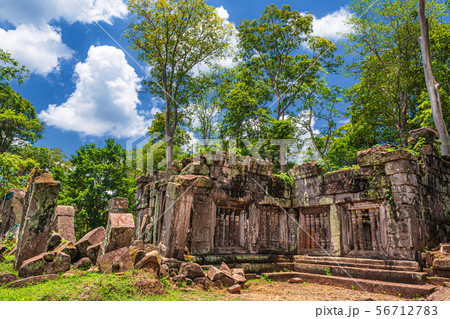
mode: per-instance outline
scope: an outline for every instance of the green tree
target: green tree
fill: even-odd
[[[43,123],[38,120],[35,109],[29,101],[24,98],[18,93],[11,88],[11,81],[17,81],[20,85],[29,73],[24,66],[20,66],[17,61],[14,60],[9,53],[0,49],[0,153],[11,151],[23,142],[33,143],[42,137]]]
[[[165,137],[165,117],[164,113],[159,112],[155,114],[156,115],[149,130],[149,139],[147,144],[141,149],[135,150],[133,155],[135,163],[134,166],[142,174],[147,174],[153,171],[161,171],[167,168],[166,154],[165,150],[167,145]],[[174,143],[173,152],[173,158],[176,159],[187,157],[188,153],[182,150],[188,148],[191,139],[188,133],[182,127],[186,126],[185,118],[182,118],[179,123],[175,131],[173,139]]]
[[[342,58],[334,55],[336,48],[332,42],[320,37],[313,36],[313,17],[310,13],[306,15],[294,10],[288,5],[283,5],[280,10],[275,4],[266,7],[261,17],[256,20],[245,20],[238,27],[240,56],[246,64],[262,71],[253,74],[264,82],[270,93],[270,98],[267,102],[275,101],[276,108],[274,117],[276,121],[285,121],[290,108],[306,97],[309,90],[314,90],[320,76],[334,70],[342,64]],[[285,172],[284,161],[285,145],[281,142],[280,151],[281,172]],[[311,54],[296,54],[302,45],[307,45],[311,50]],[[282,140],[289,137],[278,134]],[[274,127],[285,127],[285,125],[275,125]]]
[[[0,154],[0,200],[5,195],[6,195],[10,188],[14,187],[17,188],[24,188],[27,182],[29,177],[29,173],[37,164],[34,160],[30,159],[14,154],[6,152]]]
[[[75,229],[77,238],[79,238],[87,232],[99,226],[106,226],[108,214],[107,213],[108,201],[113,197],[124,197],[129,199],[129,211],[133,213],[135,205],[135,192],[136,186],[134,178],[126,164],[126,151],[112,139],[107,139],[105,147],[98,147],[93,144],[85,145],[79,148],[74,155],[71,156],[70,161],[71,168],[63,181],[59,199],[59,204],[72,205],[76,208],[75,221]]]
[[[416,128],[414,119],[417,114],[417,107],[420,103],[422,92],[426,90],[419,42],[420,28],[417,16],[418,4],[416,0],[386,0],[375,3],[369,0],[355,0],[348,6],[353,14],[348,21],[352,26],[352,31],[347,36],[347,53],[353,55],[355,59],[348,67],[349,74],[357,79],[357,83],[349,89],[347,97],[352,101],[349,110],[352,125],[348,125],[346,129],[352,129],[351,134],[373,132],[368,135],[375,139],[367,139],[365,143],[362,138],[352,139],[363,143],[358,145],[353,143],[352,149],[368,148],[376,144],[389,143],[403,147],[407,147],[407,133],[412,129]],[[449,43],[448,39],[442,38],[443,31],[449,27],[442,20],[447,14],[445,7],[438,1],[430,1],[427,14],[430,18],[430,34],[434,37],[439,37],[441,42]],[[444,50],[435,50],[432,46],[433,60],[436,65],[442,64],[441,68],[448,68],[448,53]],[[439,42],[431,40],[429,44],[433,46]]]
[[[143,81],[144,91],[165,99],[165,117],[166,153],[167,167],[172,167],[174,137],[180,115],[180,108],[188,105],[190,100],[196,95],[197,91],[192,89],[195,85],[194,68],[201,63],[207,63],[214,59],[222,57],[226,53],[230,37],[232,33],[232,26],[226,23],[218,16],[215,8],[207,5],[204,0],[130,0],[128,5],[131,21],[125,36],[132,43],[131,48],[139,53],[138,58],[149,65],[150,78]]]
[[[421,33],[419,40],[421,48],[424,71],[426,84],[429,95],[433,118],[436,127],[439,133],[441,144],[441,153],[442,155],[450,158],[450,139],[447,127],[446,127],[444,119],[440,93],[440,87],[433,73],[430,48],[429,24],[429,20],[427,19],[425,14],[426,4],[425,0],[419,0],[419,13],[418,13],[420,25]]]

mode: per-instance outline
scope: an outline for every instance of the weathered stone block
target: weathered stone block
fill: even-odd
[[[120,213],[122,214],[127,212],[128,208],[128,199],[126,198],[113,197],[115,198],[111,198],[108,203],[108,212],[111,214],[116,213]]]
[[[188,278],[193,279],[200,277],[206,277],[206,275],[200,265],[195,263],[190,262],[186,262],[181,264],[180,270],[180,274],[183,275]]]
[[[132,214],[120,214],[109,214],[109,218],[105,238],[103,242],[102,249],[103,254],[116,250],[123,247],[129,247],[132,241],[134,230],[134,219]]]
[[[102,245],[102,241],[98,243],[87,247],[86,252],[86,256],[95,264],[97,260],[99,254],[101,250]]]
[[[211,267],[210,267],[208,271],[207,276],[210,280],[214,282],[218,281],[222,282],[225,286],[230,287],[236,284],[236,280],[229,274],[225,273],[225,272],[220,270],[213,266]]]
[[[437,270],[441,270],[450,271],[450,257],[445,257],[441,256],[439,257],[434,259],[433,264],[433,268]]]
[[[56,253],[52,252],[44,253],[29,259],[25,261],[19,269],[18,273],[20,277],[28,277],[41,275],[46,274],[55,274],[59,273],[64,272],[70,269],[70,256],[61,252]]]
[[[392,185],[409,185],[415,187],[419,186],[418,185],[417,176],[412,174],[401,173],[399,174],[392,175],[391,174],[390,179]]]
[[[209,176],[210,174],[210,170],[208,166],[204,164],[196,164],[192,163],[188,165],[181,171],[180,175],[200,175]]]
[[[401,160],[389,162],[385,164],[385,171],[386,175],[391,175],[403,173],[412,174],[416,174],[417,172],[417,164],[415,161],[402,159]]]
[[[86,252],[87,248],[90,246],[98,244],[103,242],[104,239],[106,234],[106,231],[104,227],[99,227],[89,232],[84,236],[75,244],[78,250],[80,258],[81,257],[87,257]]]
[[[70,256],[72,262],[76,260],[78,255],[78,251],[75,245],[71,242],[63,242],[62,244],[53,250],[53,252],[61,252],[66,254]]]
[[[98,257],[97,264],[101,273],[110,273],[125,272],[132,269],[133,267],[132,261],[130,256],[128,252],[128,247],[124,247],[119,249],[112,251]]]
[[[17,252],[15,256],[15,269],[18,270],[22,265],[24,261],[40,254],[46,252],[52,231],[52,224],[55,216],[57,200],[60,188],[60,182],[54,180],[48,172],[35,169],[30,176],[30,183],[26,193],[26,201],[20,229],[17,248]]]
[[[155,277],[159,277],[160,273],[161,266],[159,253],[156,251],[152,251],[148,253],[133,267],[136,269],[144,270],[144,271],[152,273]]]
[[[54,228],[55,232],[59,233],[64,239],[72,242],[76,241],[75,237],[74,224],[74,207],[70,206],[62,206],[58,205],[56,209],[56,215],[54,224]]]

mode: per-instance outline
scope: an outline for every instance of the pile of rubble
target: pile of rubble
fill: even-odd
[[[163,259],[163,263],[161,267],[162,276],[169,276],[174,283],[185,283],[188,285],[200,285],[205,289],[209,289],[213,287],[221,289],[226,286],[229,293],[239,293],[246,282],[246,280],[243,268],[236,268],[230,269],[223,261],[219,268],[211,265],[205,266],[200,266],[199,264],[191,262],[181,262],[174,259]]]
[[[129,200],[122,198],[111,198],[108,207],[108,223],[106,229],[102,227],[91,230],[75,243],[74,224],[74,208],[69,206],[56,206],[61,182],[55,181],[47,171],[35,170],[31,175],[28,189],[18,202],[22,205],[22,215],[17,219],[17,209],[8,209],[8,212],[14,212],[14,222],[21,221],[17,237],[17,246],[10,252],[5,245],[0,245],[0,259],[5,254],[15,254],[14,265],[20,280],[13,274],[0,273],[0,284],[12,282],[8,287],[16,287],[26,283],[55,278],[71,269],[98,271],[102,273],[120,273],[135,269],[153,274],[155,278],[168,276],[175,285],[184,282],[188,285],[196,284],[206,289],[213,287],[227,287],[230,293],[240,292],[241,287],[246,281],[243,269],[231,269],[224,263],[218,268],[211,266],[204,266],[191,262],[185,262],[162,257],[160,252],[164,253],[166,247],[156,247],[151,244],[146,244],[141,240],[133,240],[135,225],[133,214],[127,213]]]

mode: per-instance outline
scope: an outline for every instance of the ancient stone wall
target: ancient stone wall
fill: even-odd
[[[427,246],[432,247],[449,240],[450,230],[449,178],[450,165],[433,154],[424,154],[418,156],[404,150],[391,150],[387,147],[379,147],[360,152],[357,157],[358,168],[329,173],[323,172],[315,162],[298,166],[291,172],[295,180],[294,206],[300,210],[300,225],[303,230],[300,235],[299,252],[316,254],[327,253],[337,256],[355,256],[400,259],[418,259],[417,253]],[[324,245],[316,245],[321,239]]]
[[[297,229],[292,221],[288,221],[287,211],[293,215],[294,220],[298,219],[296,212],[291,209],[291,188],[279,178],[272,175],[272,164],[255,158],[237,156],[223,152],[213,152],[206,155],[177,162],[174,166],[178,174],[163,179],[157,173],[153,176],[144,176],[138,179],[136,226],[135,237],[156,245],[161,243],[167,248],[166,255],[171,257],[182,258],[186,246],[192,255],[237,254],[257,254],[270,253],[287,254],[296,250]]]
[[[436,155],[436,147],[426,148],[421,156],[404,150],[394,150],[384,146],[360,152],[357,157],[358,167],[335,172],[326,172],[316,163],[307,163],[296,167],[289,172],[294,181],[293,186],[272,174],[272,165],[268,162],[221,152],[216,152],[178,162],[174,166],[178,175],[167,177],[157,174],[138,178],[136,226],[135,238],[157,245],[163,245],[168,257],[182,258],[186,246],[190,253],[197,256],[237,254],[299,254],[347,256],[414,260],[426,246],[433,247],[450,239],[450,165]]]

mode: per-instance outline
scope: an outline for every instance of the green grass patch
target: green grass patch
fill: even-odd
[[[4,256],[4,260],[1,262],[0,263],[0,272],[12,273],[16,275],[17,275],[17,273],[14,269],[13,260],[14,260],[14,256]]]
[[[29,285],[21,288],[8,288],[0,287],[0,301],[70,301],[74,300],[91,301],[179,301],[187,300],[191,301],[200,300],[204,301],[231,300],[235,300],[239,297],[228,295],[225,289],[220,290],[214,289],[206,291],[200,288],[186,287],[188,286],[179,287],[173,286],[168,278],[164,278],[157,280],[150,275],[137,271],[130,271],[121,275],[113,274],[88,273],[80,271],[75,271],[72,275],[41,283]],[[10,262],[14,257],[6,257],[6,260],[0,263],[0,272],[16,273],[13,269],[13,264]]]

